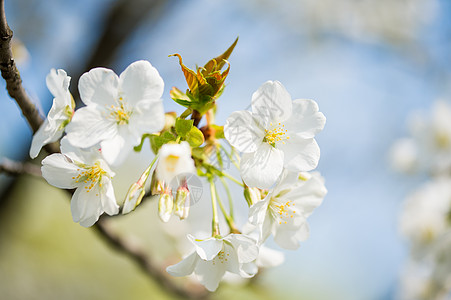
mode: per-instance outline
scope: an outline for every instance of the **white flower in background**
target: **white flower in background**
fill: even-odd
[[[196,170],[193,159],[191,157],[191,148],[188,143],[189,142],[184,141],[179,144],[172,143],[168,144],[164,144],[160,149],[158,153],[159,157],[158,162],[156,169],[156,176],[166,184],[170,184],[172,180],[179,175],[188,173],[195,174]]]
[[[407,146],[412,149],[404,149],[411,152],[405,155],[411,155],[416,151],[418,169],[423,170],[432,174],[448,174],[451,167],[451,107],[446,101],[436,101],[429,116],[418,113],[412,115],[409,121],[409,128],[412,138],[411,143],[415,145]],[[414,151],[413,146],[417,148]],[[407,158],[400,158],[405,160]]]
[[[309,230],[307,218],[313,211],[317,207],[321,204],[323,199],[327,192],[325,187],[323,178],[317,173],[310,174],[306,173],[291,172],[285,170],[280,180],[273,190],[272,189],[264,199],[251,206],[249,213],[249,222],[257,226],[260,233],[260,243],[266,240],[270,234],[273,234],[275,242],[280,246],[284,248],[293,250],[299,248],[299,242],[308,238],[309,234]]]
[[[33,138],[29,154],[31,158],[38,157],[37,156],[44,145],[57,141],[62,135],[66,126],[70,121],[75,107],[75,104],[69,91],[70,78],[63,69],[56,70],[52,69],[46,78],[46,83],[48,88],[54,97],[52,106],[45,121],[34,135]]]
[[[400,230],[403,235],[408,238],[412,244],[414,252],[422,253],[427,250],[443,237],[451,228],[449,220],[449,215],[451,211],[451,179],[446,177],[443,178],[439,177],[421,187],[410,196],[406,200],[404,204],[400,219]]]
[[[103,159],[99,150],[95,148],[84,150],[73,147],[65,137],[61,141],[61,150],[62,154],[53,154],[45,158],[42,162],[42,174],[49,184],[62,189],[76,189],[71,200],[71,209],[73,220],[85,227],[91,226],[98,220],[100,215],[104,212],[110,215],[117,214],[119,207],[116,202],[111,178],[115,175],[110,169],[108,165]]]
[[[210,291],[215,291],[226,272],[234,273],[246,278],[250,278],[256,274],[257,268],[253,262],[257,259],[259,251],[255,240],[241,234],[230,234],[223,238],[217,238],[213,237],[203,240],[199,240],[188,234],[189,239],[195,247],[195,251],[186,257],[180,262],[167,268],[168,273],[178,277],[190,275],[194,272],[200,282]]]
[[[275,183],[282,172],[283,168],[298,172],[311,170],[316,167],[320,156],[320,150],[314,138],[315,134],[322,130],[326,120],[323,114],[318,111],[318,106],[315,101],[302,99],[292,101],[289,94],[279,81],[267,81],[252,96],[252,112],[246,111],[235,112],[228,118],[224,127],[224,134],[230,144],[243,153],[240,165],[241,175],[245,183],[251,187],[268,188]]]
[[[416,171],[418,167],[418,162],[419,158],[417,146],[415,142],[412,138],[402,138],[395,142],[390,150],[390,160],[391,164],[396,171],[401,172],[408,173],[412,173]]]
[[[128,66],[118,77],[112,70],[101,68],[95,68],[82,75],[79,81],[80,98],[86,106],[77,110],[74,115],[72,121],[66,129],[69,141],[75,146],[85,148],[100,143],[103,155],[109,164],[119,164],[134,147],[140,143],[143,134],[160,131],[164,127],[165,119],[161,97],[163,93],[164,83],[157,70],[148,61],[137,61]]]

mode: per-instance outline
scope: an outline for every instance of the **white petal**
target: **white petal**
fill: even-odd
[[[99,217],[103,212],[101,203],[100,192],[97,185],[90,190],[89,189],[85,189],[85,185],[78,187],[74,194],[71,201],[71,209],[73,220],[81,225],[85,227],[89,227],[93,225],[99,218]],[[86,186],[90,185],[88,183]]]
[[[250,153],[245,153],[242,155],[240,167],[242,177],[247,186],[256,187],[264,189],[270,188],[278,179],[283,169],[283,164],[284,156],[283,152],[263,142],[256,152]]]
[[[264,128],[268,128],[270,122],[278,122],[286,120],[292,115],[292,103],[291,96],[280,82],[276,81],[266,81],[252,96],[252,111],[254,115],[258,115],[260,121]]]
[[[132,105],[135,105],[142,100],[149,99],[159,100],[163,94],[164,86],[164,82],[156,69],[147,61],[141,60],[142,61],[137,61],[129,65],[120,75],[120,84],[121,96],[123,97],[124,101]]]
[[[87,105],[96,103],[102,106],[109,106],[115,103],[115,101],[118,97],[118,88],[119,78],[112,70],[104,68],[94,68],[89,71],[81,76],[79,80],[79,87],[80,97],[83,102]]]
[[[161,147],[159,151],[159,158],[156,170],[157,177],[161,180],[167,183],[172,183],[174,178],[179,175],[196,174],[194,162],[191,156],[191,148],[187,142],[184,141],[179,144],[166,144]],[[173,188],[178,188],[178,183],[176,179],[177,186]]]
[[[104,140],[113,138],[117,133],[117,124],[114,122],[105,118],[100,111],[88,106],[79,109],[75,112],[71,121],[66,128],[67,136],[71,144],[75,146],[85,148],[90,147]]]
[[[318,164],[320,156],[320,150],[318,145],[314,139],[303,139],[296,136],[292,136],[289,141],[284,144],[278,144],[277,148],[283,151],[284,155],[284,165],[288,170],[301,172],[302,171],[309,171],[315,168]]]
[[[199,240],[195,239],[192,235],[188,235],[188,239],[192,242],[196,249],[196,251],[200,258],[204,260],[212,260],[221,250],[223,246],[223,241],[220,239],[213,238],[209,238],[205,240]]]
[[[119,210],[119,207],[116,201],[113,186],[111,181],[107,176],[103,176],[101,181],[102,185],[103,186],[99,188],[101,192],[100,194],[102,206],[102,210],[108,214],[109,215],[113,215],[118,214]]]
[[[56,70],[52,68],[50,72],[46,77],[46,84],[49,90],[55,98],[59,100],[63,100],[62,103],[59,103],[60,106],[70,105],[64,100],[67,100],[69,86],[70,82],[70,78],[65,71],[61,69]],[[70,95],[69,98],[70,101]]]
[[[204,285],[206,289],[212,292],[216,290],[219,284],[225,273],[226,269],[226,265],[218,262],[214,266],[212,261],[207,261],[199,260],[195,268],[195,273],[199,281]]]
[[[306,217],[312,213],[312,211],[322,203],[323,199],[327,193],[327,189],[325,188],[324,184],[318,177],[313,177],[307,181],[303,184],[297,186],[291,191],[285,195],[286,198],[293,200],[297,208],[301,209],[305,217]]]
[[[224,264],[226,267],[226,271],[236,274],[241,274],[241,269],[240,271],[241,266],[239,260],[238,255],[235,248],[230,244],[226,242],[224,243],[223,254],[223,261],[218,258],[215,259],[215,263],[218,264]]]
[[[249,237],[242,234],[230,234],[224,238],[224,240],[230,242],[233,246],[238,256],[239,263],[248,263],[257,259],[258,255],[258,247],[255,240]]]
[[[169,274],[173,276],[180,277],[186,276],[192,274],[196,265],[198,261],[198,256],[195,251],[178,263],[167,267],[166,270]]]
[[[58,130],[58,128],[51,127],[47,119],[46,119],[39,129],[34,135],[32,141],[30,149],[30,157],[33,158],[37,157],[37,156],[44,145],[48,144],[57,140],[62,136],[64,130]]]
[[[283,226],[279,226],[276,231],[274,235],[274,241],[281,247],[290,250],[295,250],[299,247],[300,243],[299,242],[307,239],[309,235],[309,229],[308,225],[305,221],[302,226],[296,230],[283,230]]]
[[[258,147],[262,142],[265,135],[264,130],[260,126],[254,119],[252,115],[249,111],[238,111],[231,114],[227,120],[224,126],[224,134],[229,143],[241,152],[246,153],[252,152],[256,151]]]
[[[263,222],[263,223],[258,225],[258,229],[260,234],[259,237],[259,242],[258,240],[259,245],[263,244],[271,234],[273,230],[274,225],[274,220],[271,216],[269,211],[267,211],[265,218]]]
[[[240,276],[246,278],[250,278],[254,276],[258,271],[258,266],[253,262],[249,262],[251,263],[246,263],[241,265],[240,270]]]
[[[264,218],[265,218],[269,203],[270,199],[271,198],[267,197],[266,198],[257,202],[250,207],[249,212],[249,222],[254,225],[259,224],[263,224]]]
[[[146,100],[140,102],[134,107],[133,112],[130,118],[129,123],[129,130],[133,135],[137,141],[135,145],[140,143],[143,134],[148,133],[153,133],[161,131],[163,129],[165,122],[165,117],[163,105],[161,100]]]
[[[325,116],[320,112],[317,104],[315,101],[306,99],[298,99],[293,101],[293,112],[290,118],[284,123],[285,127],[288,131],[288,135],[291,136],[295,134],[302,138],[312,138],[319,132],[323,129],[325,124],[326,120]]]
[[[86,149],[74,146],[70,142],[66,135],[61,141],[61,152],[72,160],[83,164],[90,165],[94,165],[96,161],[102,158],[101,154],[99,150],[101,146],[94,146]],[[112,176],[114,176],[111,171],[107,168],[108,173]]]
[[[104,140],[100,143],[103,156],[108,163],[112,165],[118,165],[122,163],[131,151],[133,148],[133,138],[129,135],[128,131],[123,128],[119,128],[119,132],[113,137],[109,139]]]
[[[262,245],[260,248],[259,255],[256,261],[257,266],[265,268],[274,267],[280,265],[284,262],[284,256],[283,252],[268,248],[268,247]]]
[[[78,167],[69,161],[67,157],[62,154],[53,154],[46,157],[42,162],[42,175],[46,180],[50,184],[56,187],[66,189],[71,189],[76,187],[77,185],[74,178],[78,175]]]

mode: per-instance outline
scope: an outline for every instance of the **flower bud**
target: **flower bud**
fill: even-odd
[[[130,212],[136,208],[140,203],[145,194],[145,191],[144,186],[140,185],[136,183],[133,183],[129,189],[129,190],[126,196],[124,204],[122,210],[122,214],[126,214]]]
[[[153,165],[149,165],[148,167],[143,173],[137,182],[136,182],[131,185],[125,198],[124,204],[122,210],[122,214],[126,214],[130,212],[136,208],[141,202],[141,201],[145,194],[145,184],[150,174],[151,166]]]
[[[171,129],[171,127],[174,127],[176,122],[177,114],[176,112],[169,112],[165,113],[165,123],[164,127],[162,131],[167,131]]]
[[[160,180],[157,178],[155,170],[153,171],[150,188],[151,190],[151,194],[154,195],[162,194],[164,191],[164,182]]]
[[[158,207],[159,216],[162,221],[164,222],[168,222],[173,212],[174,206],[174,202],[172,193],[169,187],[167,187],[164,192],[164,193],[160,195]]]
[[[262,197],[260,189],[253,187],[255,188],[248,187],[246,184],[244,191],[244,196],[250,208],[250,206],[251,206],[262,199]]]
[[[188,217],[190,204],[190,194],[186,181],[180,185],[178,189],[176,194],[175,207],[175,214],[182,220]]]

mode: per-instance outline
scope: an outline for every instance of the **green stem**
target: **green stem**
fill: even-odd
[[[223,171],[222,170],[221,174],[242,187],[244,187],[244,184],[236,179],[236,178],[229,174]]]
[[[212,211],[213,215],[212,220],[212,236],[214,237],[220,234],[219,229],[219,224],[217,208],[216,193],[216,189],[214,184],[211,178],[209,178],[210,188],[211,197],[212,203]]]
[[[240,169],[238,164],[236,160],[235,160],[233,156],[234,152],[234,148],[232,146],[231,151],[231,153],[228,152],[225,147],[221,144],[219,144],[221,149],[226,153],[230,160],[235,166],[238,169]]]
[[[219,196],[217,189],[215,189],[216,193],[217,200],[219,204],[221,210],[228,225],[230,229],[231,233],[240,233],[240,232],[235,225],[233,217],[232,217],[227,213],[223,203]]]
[[[233,203],[231,193],[227,181],[223,179],[225,178],[220,177],[220,180],[223,185],[225,190],[226,190],[227,195],[229,204],[229,213],[232,219],[233,217],[234,219],[234,214]]]

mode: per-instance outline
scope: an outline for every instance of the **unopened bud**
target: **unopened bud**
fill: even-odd
[[[260,189],[253,187],[255,188],[248,187],[246,184],[244,191],[244,196],[249,206],[249,207],[256,203],[262,199],[262,195]]]
[[[173,196],[171,191],[169,187],[160,195],[158,209],[160,219],[164,222],[168,222],[173,212],[174,206]]]
[[[151,168],[152,165],[149,165],[149,166],[143,173],[137,182],[131,185],[125,198],[124,204],[122,210],[122,214],[126,214],[130,212],[136,208],[141,202],[141,201],[145,194],[145,184],[149,176]]]
[[[164,127],[162,131],[167,131],[171,129],[172,126],[174,128],[177,117],[177,113],[175,112],[169,112],[165,113],[165,123]]]
[[[126,196],[124,204],[122,210],[122,214],[126,214],[130,212],[136,208],[140,203],[145,194],[145,191],[143,187],[136,183],[133,183],[128,192]]]
[[[179,186],[179,187],[176,194],[175,207],[175,214],[182,220],[188,217],[190,205],[190,193],[186,182]]]
[[[151,181],[151,185],[150,187],[152,196],[153,195],[162,194],[164,191],[164,182],[160,180],[157,178],[155,170],[154,170]]]

